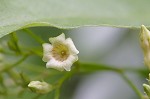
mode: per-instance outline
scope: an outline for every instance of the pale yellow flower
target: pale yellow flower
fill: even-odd
[[[43,46],[43,59],[41,59],[45,62],[47,62],[46,65],[47,68],[52,68],[62,71],[65,69],[66,71],[70,71],[71,69],[72,64],[78,60],[78,56],[77,55],[79,52],[76,48],[71,38],[69,38],[65,39],[65,36],[63,32],[62,34],[56,37],[50,38],[49,39],[49,40],[51,44],[47,43],[44,43]]]

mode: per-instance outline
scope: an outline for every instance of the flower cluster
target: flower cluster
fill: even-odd
[[[144,56],[144,62],[147,67],[148,65],[149,70],[150,68],[150,32],[143,24],[141,27],[140,40],[141,46],[143,50]]]
[[[63,32],[62,34],[56,37],[50,38],[49,37],[49,42],[50,40],[51,44],[47,43],[45,43],[41,46],[43,46],[43,56],[42,60],[45,62],[47,62],[46,65],[47,68],[53,68],[61,71],[66,70],[66,71],[70,71],[71,69],[72,64],[78,60],[78,56],[77,55],[79,52],[76,48],[71,38],[69,38],[65,39],[65,36]],[[45,82],[35,81],[31,81],[28,85],[28,86],[32,91],[40,94],[44,94],[50,92],[52,89],[52,85],[49,84]]]

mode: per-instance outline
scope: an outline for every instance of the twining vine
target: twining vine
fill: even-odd
[[[132,89],[139,97],[141,99],[143,99],[144,96],[132,82],[125,74],[127,72],[133,72],[139,74],[144,75],[148,74],[148,70],[146,70],[142,68],[137,69],[133,68],[117,68],[113,66],[110,66],[102,64],[88,63],[84,63],[78,60],[78,55],[77,57],[78,51],[74,45],[67,45],[68,43],[61,43],[66,41],[65,37],[64,39],[65,34],[60,34],[59,36],[55,37],[51,37],[50,41],[52,45],[49,45],[37,35],[34,33],[29,29],[23,29],[22,31],[30,36],[38,42],[42,48],[42,44],[47,44],[43,46],[45,47],[43,50],[39,49],[40,50],[37,49],[35,50],[31,48],[27,48],[20,46],[18,42],[19,42],[16,32],[11,33],[10,38],[11,38],[7,43],[7,47],[12,51],[5,50],[5,47],[2,46],[0,49],[1,54],[5,55],[20,56],[20,59],[17,60],[13,63],[3,63],[2,61],[2,65],[0,70],[1,74],[5,73],[9,75],[9,76],[18,86],[22,87],[21,91],[17,93],[18,95],[19,96],[23,94],[25,90],[26,90],[32,93],[36,93],[38,94],[33,97],[33,99],[36,99],[40,97],[44,94],[51,94],[53,90],[55,94],[53,99],[60,99],[61,87],[66,80],[72,77],[77,74],[87,73],[91,73],[97,71],[112,71],[120,75],[124,80]],[[37,56],[41,58],[42,61],[43,55],[44,52],[44,60],[47,64],[47,67],[54,68],[53,72],[48,72],[52,69],[46,69],[46,68],[46,66],[43,66],[42,67],[45,67],[45,69],[43,69],[33,68],[31,64],[26,62],[25,61],[31,56]],[[62,62],[67,59],[69,55],[75,56],[74,57],[72,61],[71,59],[71,63],[65,63],[66,67],[62,66],[63,65],[48,64],[48,61],[53,58],[51,57],[56,58]],[[14,69],[17,69],[17,66],[20,66],[24,64],[27,65],[31,66],[29,67],[22,66],[21,68],[25,68],[29,71],[32,71],[40,73],[33,79],[32,78],[27,76],[26,72],[21,71],[23,72],[14,71]],[[3,75],[0,75],[0,85],[4,87],[4,89],[0,90],[0,94],[3,95],[10,95],[7,91],[7,86],[5,86],[4,79]],[[48,78],[56,75],[61,75],[56,82],[51,83],[47,82],[44,81],[45,78]],[[46,48],[51,48],[53,45],[53,50],[49,51]],[[72,40],[69,38],[69,44],[73,44]],[[46,55],[52,54],[54,55],[50,57]],[[72,51],[70,55],[70,51],[70,49],[68,48],[73,48],[71,49]],[[146,90],[145,90],[147,94],[148,96],[148,91]],[[62,39],[62,42],[58,41]],[[25,51],[23,50],[21,49],[25,49]],[[43,81],[39,80],[43,79]],[[45,53],[44,51],[46,49]],[[41,66],[40,66],[37,67],[41,67]],[[45,71],[40,71],[43,70]],[[46,75],[44,74],[47,73]]]

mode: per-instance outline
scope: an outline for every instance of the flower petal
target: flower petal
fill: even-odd
[[[42,61],[43,60],[44,62],[48,62],[51,58],[51,55],[45,55],[47,54],[43,55]]]
[[[51,56],[51,52],[52,48],[53,48],[51,44],[45,43],[43,45],[42,43],[43,49],[43,56],[42,60],[45,62],[48,62],[50,60]]]
[[[66,40],[66,44],[67,44],[69,48],[71,53],[74,54],[74,55],[79,53],[79,52],[76,48],[71,38],[67,38]]]
[[[58,36],[56,37],[49,38],[49,41],[53,44],[55,42],[64,42],[65,40],[65,34],[63,33]]]
[[[70,71],[71,69],[72,64],[76,61],[78,60],[78,56],[76,55],[70,55],[66,61],[64,61],[64,65],[63,66],[66,71]]]
[[[43,43],[45,44],[42,44],[44,53],[50,52],[52,49],[53,48],[51,44],[47,43]]]
[[[60,62],[56,60],[53,58],[51,60],[47,62],[46,67],[48,68],[52,68],[56,69],[60,71],[63,71],[64,70],[63,66],[63,62]]]
[[[69,61],[68,62],[64,62],[64,65],[63,66],[66,71],[70,71],[71,69],[71,67],[73,63]]]

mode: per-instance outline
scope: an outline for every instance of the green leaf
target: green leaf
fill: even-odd
[[[0,37],[2,37],[14,31],[19,30],[23,28],[37,26],[51,26],[64,29],[80,27],[81,26],[108,26],[123,27],[127,27],[129,28],[134,27],[138,27],[142,24],[149,26],[150,22],[150,18],[149,7],[150,1],[148,0],[95,0],[1,0],[0,3]]]

